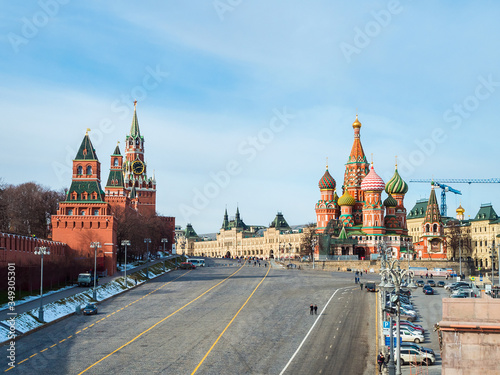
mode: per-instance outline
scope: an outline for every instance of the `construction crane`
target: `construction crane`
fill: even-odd
[[[439,187],[442,189],[441,194],[441,205],[440,209],[442,218],[447,216],[447,214],[446,193],[449,192],[456,193],[454,194],[463,195],[460,191],[453,188],[440,182],[434,181],[436,180],[420,179],[413,179],[415,180],[410,180],[410,182],[419,182],[430,183],[435,186]],[[438,180],[441,181],[445,181],[445,180]],[[447,180],[446,181],[450,181],[451,180]],[[468,183],[472,183],[472,181]]]
[[[500,183],[500,178],[492,178],[488,179],[442,179],[434,180],[436,182],[443,183],[469,183],[467,184],[476,183]],[[432,182],[433,180],[425,179],[415,179],[410,181],[411,182]]]

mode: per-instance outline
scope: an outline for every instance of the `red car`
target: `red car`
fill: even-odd
[[[179,268],[184,269],[195,269],[196,267],[195,265],[190,262],[182,262],[179,267]]]

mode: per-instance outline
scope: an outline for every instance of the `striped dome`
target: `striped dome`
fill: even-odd
[[[406,194],[408,190],[408,186],[406,182],[401,178],[398,172],[397,167],[393,176],[390,180],[389,180],[385,186],[385,191],[389,194]]]
[[[366,191],[380,191],[384,190],[385,186],[385,184],[383,180],[378,176],[374,170],[373,165],[372,165],[369,173],[366,175],[361,184],[361,190]]]
[[[348,190],[345,190],[344,194],[338,199],[338,205],[341,206],[354,206],[355,204],[356,203],[354,198],[349,194]]]
[[[336,186],[336,183],[333,177],[332,177],[327,169],[322,177],[319,182],[319,184],[318,184],[320,189],[329,189],[334,190]]]
[[[396,199],[391,196],[393,195],[389,195],[383,202],[384,206],[389,207],[396,207],[398,203],[397,203]]]

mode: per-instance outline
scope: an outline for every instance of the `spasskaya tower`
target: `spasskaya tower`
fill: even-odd
[[[134,112],[130,132],[126,137],[125,142],[125,159],[123,163],[123,177],[124,187],[126,194],[129,198],[133,207],[141,214],[154,214],[156,211],[156,182],[153,171],[153,176],[148,178],[147,173],[147,164],[145,160],[145,141],[143,136],[141,135],[136,111],[137,101],[134,101]]]

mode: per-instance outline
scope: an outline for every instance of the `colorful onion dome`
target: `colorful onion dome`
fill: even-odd
[[[397,203],[396,199],[392,197],[393,196],[389,194],[389,196],[383,201],[384,206],[389,207],[396,207],[398,203]]]
[[[360,123],[358,119],[358,115],[356,113],[356,118],[352,125],[354,129],[359,128],[357,129],[361,128],[362,124]]]
[[[355,204],[356,203],[354,198],[349,194],[348,190],[345,190],[344,194],[338,199],[338,205],[341,206],[354,206]]]
[[[334,190],[336,186],[336,183],[334,179],[330,174],[327,168],[326,170],[319,182],[319,188],[322,189],[329,189]]]
[[[384,190],[385,186],[385,184],[383,180],[378,176],[374,170],[373,165],[372,165],[369,173],[366,175],[361,184],[361,190],[366,191],[380,191]]]
[[[395,172],[393,176],[387,183],[385,186],[385,191],[389,194],[406,194],[408,190],[408,186],[406,182],[402,179],[398,172],[397,168],[396,166]]]

